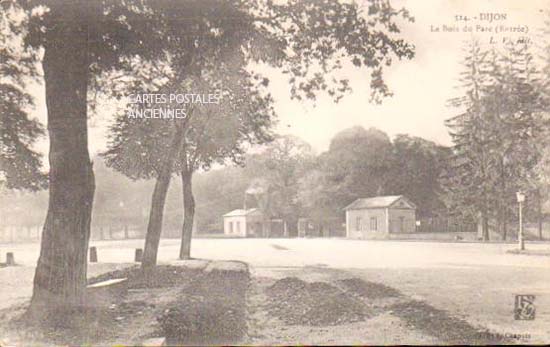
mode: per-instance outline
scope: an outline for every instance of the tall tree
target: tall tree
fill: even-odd
[[[515,191],[524,190],[530,197],[527,206],[527,210],[533,216],[533,208],[537,203],[538,188],[534,168],[540,159],[542,148],[537,142],[544,129],[539,121],[539,113],[543,106],[541,94],[537,87],[539,72],[534,63],[530,48],[526,44],[508,43],[499,54],[498,61],[493,61],[490,72],[494,79],[488,91],[488,113],[494,114],[494,123],[495,131],[491,140],[494,155],[496,156],[500,173],[499,188],[500,192],[498,210],[499,227],[504,239],[507,235],[507,223],[510,215],[514,215],[515,209],[509,210],[514,204]]]
[[[305,216],[312,219],[322,229],[328,220],[333,219],[342,219],[341,206],[337,206],[334,202],[333,195],[335,192],[335,187],[330,181],[330,174],[326,172],[316,163],[313,169],[307,172],[300,178],[299,182],[298,201],[303,211]]]
[[[463,61],[463,70],[460,77],[460,82],[464,92],[463,96],[450,100],[450,105],[459,109],[461,113],[446,122],[454,143],[454,156],[450,159],[448,168],[443,178],[447,193],[447,204],[451,210],[462,215],[463,217],[477,219],[479,213],[482,225],[482,236],[484,240],[489,240],[489,224],[494,186],[492,174],[495,165],[494,158],[490,156],[489,142],[491,122],[484,112],[484,96],[488,78],[487,73],[488,53],[482,50],[477,41],[472,41],[466,49],[466,55]]]
[[[387,134],[375,128],[364,129],[358,125],[340,132],[333,137],[328,150],[318,156],[311,169],[302,176],[299,182],[300,187],[298,197],[299,202],[308,216],[316,221],[321,228],[331,220],[343,220],[342,208],[358,198],[369,197],[392,193],[391,188],[394,159],[393,146]]]
[[[50,141],[49,166],[49,198],[48,211],[42,234],[42,241],[40,255],[35,273],[33,294],[28,312],[29,316],[52,322],[84,304],[85,297],[87,254],[94,189],[94,177],[88,150],[87,119],[89,90],[100,88],[102,79],[97,79],[102,72],[125,68],[129,58],[139,55],[145,58],[153,58],[163,52],[155,25],[170,25],[157,20],[151,20],[150,6],[155,4],[160,12],[162,4],[153,2],[146,4],[140,1],[125,2],[83,1],[11,1],[2,1],[0,5],[5,12],[10,14],[10,29],[23,36],[26,49],[34,53],[33,58],[38,59],[38,52],[43,48],[42,67],[46,93],[48,132]]]
[[[355,199],[380,195],[405,195],[412,199],[418,207],[418,215],[422,217],[438,215],[446,211],[440,197],[442,189],[437,179],[442,172],[450,150],[427,140],[407,135],[397,135],[392,142],[386,134],[379,130],[373,128],[366,130],[360,127],[354,127],[343,131],[335,135],[327,152],[321,154],[313,166],[300,180],[299,200],[309,215],[319,223],[328,218],[342,218],[341,209]]]
[[[446,214],[446,209],[441,197],[442,189],[440,185],[439,178],[445,166],[447,158],[450,154],[450,150],[433,142],[417,137],[406,135],[397,135],[393,140],[394,161],[391,169],[388,173],[391,181],[389,185],[387,193],[392,194],[404,195],[413,200],[417,208],[417,217],[431,217]]]
[[[462,109],[463,113],[447,121],[454,143],[454,165],[449,166],[451,174],[447,175],[448,201],[454,210],[479,211],[481,218],[483,240],[489,240],[489,221],[494,217],[498,222],[500,231],[505,239],[508,216],[514,213],[510,208],[513,204],[516,190],[532,190],[534,180],[533,169],[539,159],[540,150],[533,139],[538,137],[537,114],[542,105],[540,93],[536,89],[536,71],[528,47],[524,44],[510,43],[501,49],[482,50],[474,41],[464,63],[465,68],[461,82],[466,96],[452,100],[452,105]]]
[[[391,141],[387,134],[375,128],[366,129],[356,126],[336,134],[331,141],[328,151],[321,155],[321,164],[327,173],[330,184],[334,186],[334,201],[340,208],[361,197],[367,197],[387,194],[389,187],[389,178],[388,174],[391,170],[394,155]]]
[[[219,78],[211,82],[213,87],[224,78],[224,94],[218,105],[192,105],[192,110],[185,119],[143,119],[129,118],[127,114],[120,114],[111,132],[112,140],[105,155],[108,165],[133,178],[156,178],[156,183],[151,204],[151,210],[144,254],[143,268],[148,271],[156,262],[156,253],[160,236],[165,199],[172,174],[181,174],[184,206],[184,224],[182,228],[182,242],[180,256],[183,259],[190,257],[190,245],[194,214],[194,199],[192,189],[192,175],[199,169],[207,169],[215,162],[223,163],[227,158],[239,163],[246,144],[262,142],[269,138],[270,121],[273,117],[270,108],[269,98],[263,97],[256,91],[258,87],[252,85],[245,71],[239,69],[235,71],[224,70],[222,74],[209,72]],[[201,94],[208,91],[192,84],[194,92]]]
[[[192,176],[199,169],[208,170],[214,162],[223,163],[228,159],[235,163],[242,163],[247,145],[264,143],[272,139],[271,128],[274,117],[270,97],[261,95],[261,87],[245,80],[247,75],[244,70],[239,72],[240,78],[236,78],[223,84],[226,92],[225,97],[231,100],[224,100],[218,105],[207,109],[193,124],[193,128],[187,133],[181,148],[179,161],[182,184],[184,209],[184,218],[179,259],[186,259],[190,258],[192,232],[195,210],[195,201],[192,188]],[[231,74],[223,74],[227,78]]]
[[[267,218],[278,217],[283,219],[283,231],[286,237],[293,232],[302,211],[298,198],[299,184],[300,179],[310,168],[314,160],[314,156],[311,145],[292,135],[280,136],[266,146],[260,153],[250,156],[246,163],[246,170],[254,177],[247,193],[255,197],[258,205],[263,211]]]
[[[537,213],[539,234],[539,238],[542,239],[543,220],[544,215],[543,206],[549,201],[550,191],[550,105],[550,40],[548,40],[550,33],[550,11],[545,11],[546,20],[542,29],[539,44],[538,51],[541,64],[540,78],[537,84],[537,88],[541,95],[542,107],[537,117],[538,127],[541,130],[534,142],[538,145],[540,157],[535,170],[537,180]]]

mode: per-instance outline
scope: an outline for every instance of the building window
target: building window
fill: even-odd
[[[240,221],[237,221],[236,224],[236,233],[240,233]]]
[[[356,217],[356,230],[359,231],[361,230],[361,217]]]
[[[373,231],[377,231],[378,228],[376,227],[378,226],[377,223],[377,218],[375,217],[371,217],[370,220],[370,230]]]
[[[229,222],[228,224],[229,228],[229,233],[233,233],[233,222]]]

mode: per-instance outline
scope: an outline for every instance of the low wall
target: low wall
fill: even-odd
[[[477,234],[474,230],[474,232],[426,232],[404,233],[391,233],[387,235],[386,239],[397,240],[432,240],[453,241],[460,240],[469,241],[473,241],[477,240]]]
[[[353,239],[380,240],[428,240],[451,241],[463,240],[464,241],[474,241],[478,239],[477,232],[473,231],[474,232],[425,232],[403,233],[392,233],[370,232],[363,232],[361,236],[357,234],[353,234],[348,238]]]
[[[536,241],[541,240],[541,235],[543,240],[550,240],[550,223],[544,222],[542,226],[542,233],[539,234],[539,228],[538,223],[524,223],[524,239],[530,241]],[[512,224],[512,223],[508,225],[506,238],[508,241],[512,240],[517,240],[517,236],[519,228],[518,224]],[[503,240],[503,235],[499,232],[496,231],[494,227],[489,229],[489,236],[490,240],[499,241]],[[478,237],[481,238],[482,234],[481,226],[479,227],[477,233]]]

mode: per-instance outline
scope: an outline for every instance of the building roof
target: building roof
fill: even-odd
[[[225,217],[230,217],[241,216],[245,216],[253,214],[261,214],[261,211],[257,208],[254,208],[250,209],[236,209],[227,213],[222,216]]]
[[[386,208],[392,206],[401,200],[405,202],[407,206],[401,206],[405,208],[416,209],[416,206],[412,202],[402,195],[396,195],[394,196],[380,196],[369,198],[360,198],[356,200],[349,205],[344,208],[344,210],[372,209],[373,208]]]

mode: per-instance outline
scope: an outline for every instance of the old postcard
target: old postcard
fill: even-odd
[[[550,5],[549,1],[401,0],[0,0],[0,346],[411,345],[527,345],[550,344]]]

